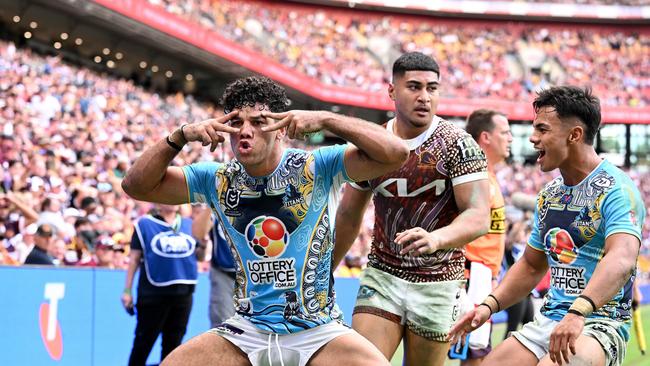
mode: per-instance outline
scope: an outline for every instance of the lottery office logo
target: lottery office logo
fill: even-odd
[[[61,326],[57,318],[59,301],[63,299],[65,294],[65,283],[45,283],[44,297],[46,301],[41,304],[39,311],[39,324],[41,337],[44,345],[50,357],[54,360],[59,361],[63,353],[63,344]]]
[[[247,226],[245,230],[247,242],[252,251],[261,260],[251,260],[247,261],[247,268],[252,282],[256,284],[272,284],[274,288],[279,289],[293,288],[296,284],[295,258],[279,258],[285,251],[289,244],[289,234],[283,222],[275,217],[269,216],[258,216],[252,220]]]

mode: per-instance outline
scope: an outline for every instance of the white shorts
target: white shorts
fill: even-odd
[[[364,313],[372,314],[400,324],[405,324],[410,331],[430,341],[445,342],[450,328],[457,320],[460,309],[460,300],[465,281],[452,280],[448,281],[413,283],[368,266],[363,272],[360,281],[360,285],[353,314]]]
[[[247,356],[253,366],[271,366],[275,365],[294,366],[305,366],[310,359],[317,351],[336,337],[354,332],[351,328],[338,321],[334,321],[311,329],[291,334],[283,334],[269,333],[258,328],[251,322],[237,314],[208,332],[220,335],[241,349]]]
[[[610,319],[600,318],[586,318],[582,334],[596,339],[600,344],[604,351],[606,360],[605,365],[612,366],[619,366],[623,364],[627,343],[619,333],[618,329],[624,326],[624,324]],[[541,360],[548,353],[549,349],[550,336],[554,328],[559,322],[551,319],[538,312],[534,316],[534,321],[524,325],[520,331],[511,333],[521,344],[535,354],[537,358]]]

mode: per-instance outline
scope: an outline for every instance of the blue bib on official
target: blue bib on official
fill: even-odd
[[[147,214],[136,223],[135,228],[143,248],[144,261],[149,282],[156,286],[168,286],[174,284],[196,284],[198,275],[195,255],[196,241],[191,235],[191,220],[185,218],[181,219],[180,228],[176,231],[167,223]]]

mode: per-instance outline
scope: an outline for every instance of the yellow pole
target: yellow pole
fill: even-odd
[[[638,340],[638,346],[640,351],[642,355],[645,355],[646,345],[645,337],[644,332],[640,309],[636,306],[633,310],[633,325],[636,336]]]

